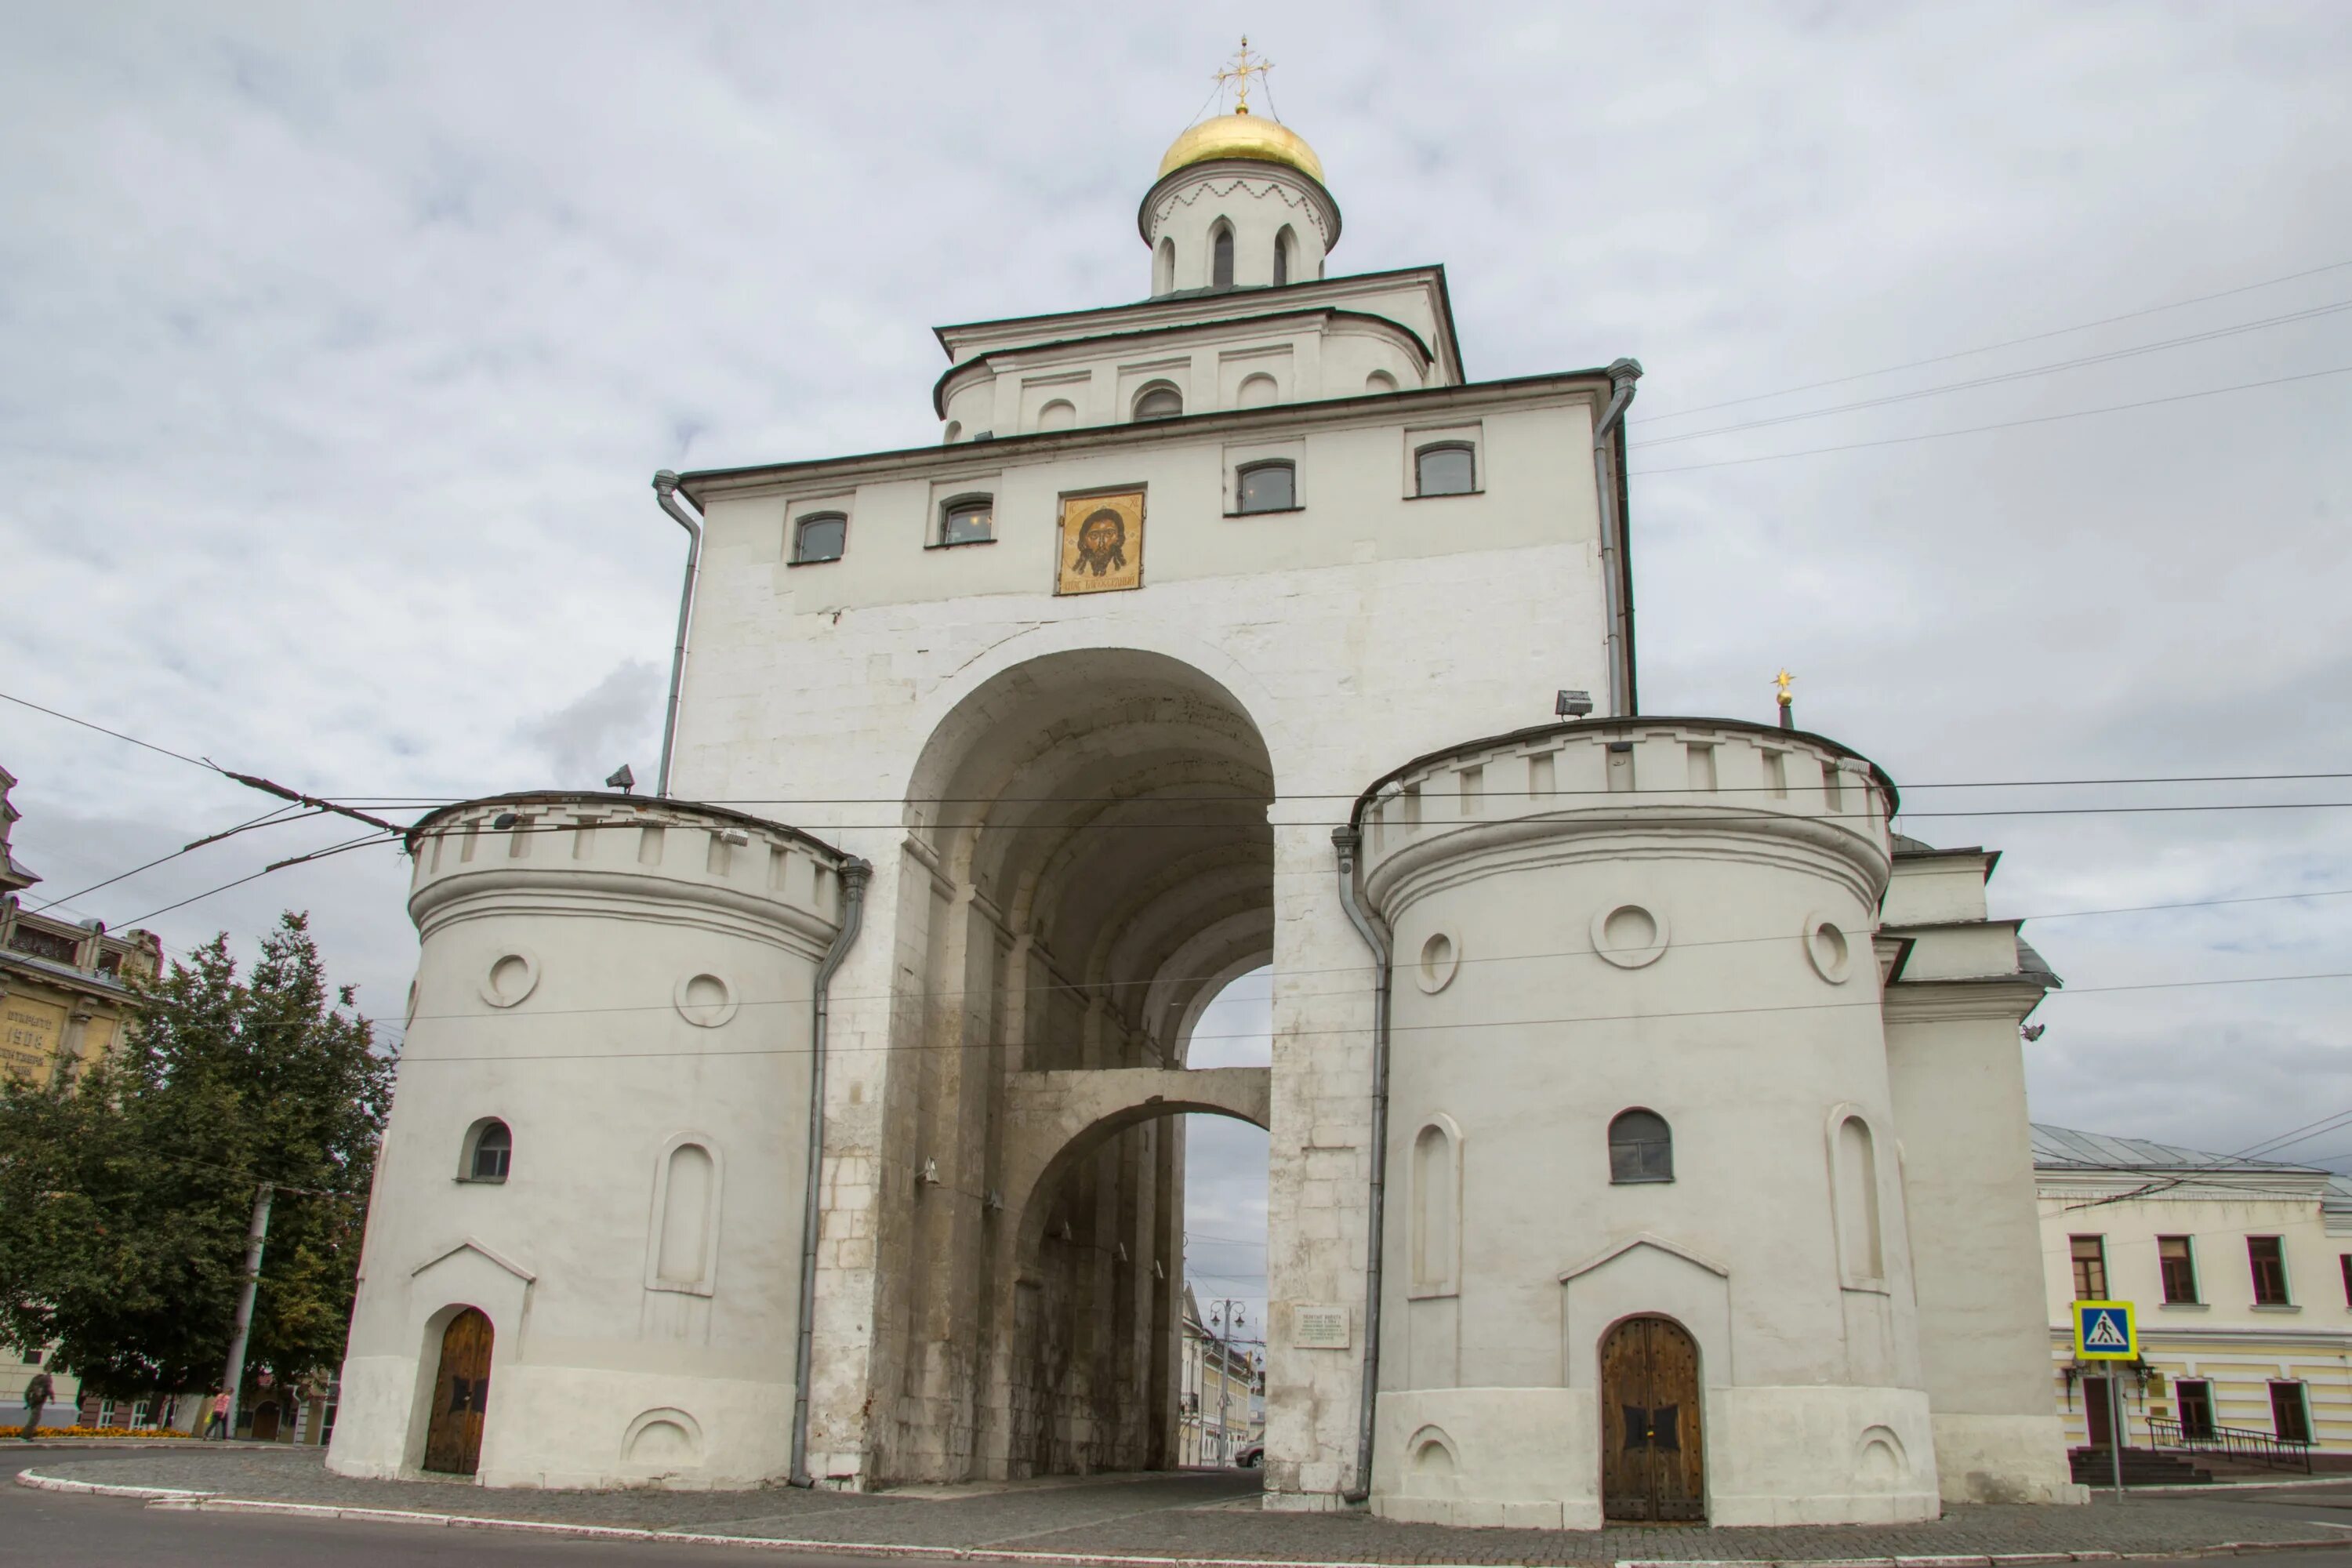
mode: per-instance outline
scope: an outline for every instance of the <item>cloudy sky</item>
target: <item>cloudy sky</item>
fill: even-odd
[[[1276,61],[1272,107],[1318,148],[1349,221],[1334,271],[1444,261],[1475,379],[1643,359],[1632,503],[1646,708],[1768,717],[1772,670],[1796,670],[1801,720],[1868,751],[1905,784],[1918,837],[2004,847],[1995,911],[2020,916],[2231,898],[2269,901],[2032,922],[2028,932],[2071,984],[2028,1056],[2038,1118],[2231,1151],[2352,1103],[2347,981],[2276,981],[2147,992],[2095,988],[2352,971],[2352,897],[2277,897],[2352,888],[2352,813],[2337,808],[1956,817],[1932,812],[2352,800],[2352,779],[1957,790],[1958,783],[2352,772],[2352,9],[2338,5],[1239,6],[1060,6],[5,4],[0,89],[0,688],[186,752],[352,798],[456,795],[651,771],[680,545],[646,489],[653,469],[831,455],[932,440],[933,323],[1129,300],[1149,283],[1133,207],[1243,29]],[[0,712],[0,762],[20,775],[18,853],[65,895],[267,805],[185,764],[13,707]],[[155,921],[177,947],[309,907],[335,971],[395,1014],[412,955],[396,861],[380,849],[260,879]],[[342,834],[315,826],[266,829],[71,901],[116,925]],[[1250,1240],[1261,1226],[1263,1142],[1229,1128],[1196,1144],[1197,1232]],[[1254,1254],[1228,1248],[1199,1268],[1255,1276]],[[2352,1154],[2352,1129],[2292,1152]]]

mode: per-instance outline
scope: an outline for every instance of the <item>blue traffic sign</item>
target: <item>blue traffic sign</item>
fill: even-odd
[[[2073,1305],[2075,1354],[2079,1361],[2132,1361],[2139,1356],[2132,1302],[2077,1300]]]

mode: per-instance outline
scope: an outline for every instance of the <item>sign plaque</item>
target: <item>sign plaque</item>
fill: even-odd
[[[1292,1305],[1292,1342],[1294,1348],[1347,1350],[1350,1345],[1350,1328],[1349,1309],[1341,1304],[1298,1302]]]

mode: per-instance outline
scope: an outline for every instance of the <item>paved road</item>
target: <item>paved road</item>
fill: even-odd
[[[272,1564],[368,1568],[446,1563],[455,1568],[597,1568],[598,1563],[630,1568],[722,1568],[734,1563],[791,1563],[796,1568],[877,1568],[874,1557],[783,1552],[764,1549],[548,1539],[489,1531],[450,1531],[415,1526],[153,1509],[133,1500],[50,1493],[15,1485],[16,1472],[45,1456],[0,1449],[0,1535],[7,1561],[66,1568],[108,1568],[152,1563],[177,1568],[268,1568]],[[2345,1534],[2345,1549],[2254,1554],[2231,1561],[2273,1568],[2352,1568],[2352,1483],[2339,1489],[2200,1495],[2192,1500],[2199,1507],[2222,1506],[2273,1524],[2294,1524],[2306,1537]],[[2158,1512],[2176,1504],[2169,1499],[2139,1496],[2119,1506]]]
[[[877,1568],[872,1557],[803,1556],[752,1548],[661,1546],[572,1539],[547,1540],[500,1532],[151,1509],[134,1500],[51,1493],[17,1486],[13,1479],[35,1457],[6,1455],[0,1468],[0,1550],[7,1562],[50,1568],[129,1568],[150,1563],[173,1568],[265,1568],[280,1563],[306,1568],[411,1568],[417,1563],[489,1568],[726,1568],[732,1564],[794,1564],[813,1568]]]

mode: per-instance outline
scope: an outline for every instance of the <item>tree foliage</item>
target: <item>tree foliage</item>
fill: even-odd
[[[391,1094],[394,1061],[374,1050],[372,1024],[351,1008],[349,989],[332,997],[304,915],[289,912],[263,942],[259,960],[241,977],[222,935],[147,986],[122,1048],[68,1080],[0,1085],[0,1337],[24,1348],[56,1343],[54,1363],[101,1394],[207,1389],[219,1379],[231,1329],[255,1192],[266,1181],[277,1188],[246,1364],[291,1379],[336,1368],[341,1357],[375,1153]]]

